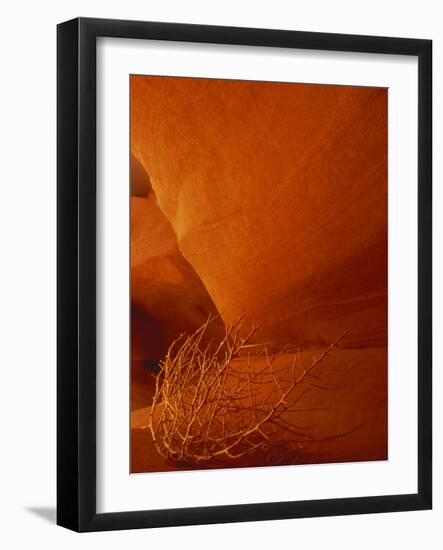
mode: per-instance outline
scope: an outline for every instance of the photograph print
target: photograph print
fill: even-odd
[[[387,88],[136,75],[130,75],[131,190],[130,207],[131,348],[131,473],[388,460],[388,135],[387,130],[388,92]]]

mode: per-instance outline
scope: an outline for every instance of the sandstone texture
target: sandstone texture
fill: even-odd
[[[264,83],[208,80],[160,78],[132,78],[132,142],[133,152],[148,172],[158,203],[177,237],[179,249],[201,279],[224,320],[228,323],[244,312],[253,321],[266,326],[267,336],[279,343],[296,342],[299,346],[312,347],[325,344],[347,331],[343,345],[355,347],[386,345],[387,311],[387,91],[383,89],[304,85],[292,86]]]
[[[133,375],[132,472],[177,469],[158,458],[146,428],[153,389],[152,380],[144,378],[137,364],[162,359],[172,341],[182,332],[193,332],[212,313],[219,313],[221,320],[213,324],[211,336],[216,339],[229,324],[245,313],[249,323],[261,326],[260,339],[275,350],[288,345],[288,354],[300,348],[309,356],[342,337],[321,374],[330,391],[311,392],[298,421],[314,426],[321,438],[348,430],[356,423],[362,427],[346,438],[338,438],[320,447],[314,456],[300,457],[307,462],[331,462],[387,459],[387,437],[387,228],[387,89],[214,80],[140,76],[131,78],[131,147],[132,151],[131,252],[132,349]],[[326,407],[330,412],[313,412]]]
[[[157,204],[155,196],[148,186],[148,175],[144,176],[139,163],[133,161],[132,166],[136,171],[134,187],[145,196],[131,196],[131,352],[132,360],[146,363],[159,360],[165,355],[170,345],[181,333],[195,330],[204,323],[210,314],[216,314],[216,309],[203,284],[188,261],[182,255],[178,247],[177,240],[169,222]],[[221,322],[211,324],[212,336],[217,335]]]

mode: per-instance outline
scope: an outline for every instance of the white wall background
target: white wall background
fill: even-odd
[[[270,2],[231,0],[215,3],[202,0],[169,0],[153,3],[130,0],[84,0],[57,2],[28,0],[5,3],[2,10],[0,112],[1,163],[0,244],[2,263],[0,274],[0,361],[2,376],[0,380],[0,544],[9,549],[32,547],[94,548],[98,545],[111,549],[126,545],[187,549],[241,547],[264,549],[274,547],[347,548],[440,548],[443,538],[443,492],[438,467],[443,461],[441,422],[443,409],[439,401],[443,379],[440,373],[443,297],[437,284],[434,291],[435,445],[435,509],[431,512],[422,512],[254,523],[78,535],[55,526],[55,245],[56,57],[55,24],[69,18],[84,16],[294,29],[301,30],[430,38],[434,40],[434,249],[434,281],[443,278],[443,225],[437,214],[443,210],[443,192],[440,184],[443,174],[443,39],[441,1],[379,0],[360,2],[353,0],[312,0],[308,2],[277,0]]]

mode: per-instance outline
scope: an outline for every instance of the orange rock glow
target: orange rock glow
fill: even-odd
[[[221,316],[211,326],[208,338],[217,340],[227,326],[242,315],[261,328],[260,338],[274,349],[300,350],[309,358],[342,336],[338,346],[321,368],[322,382],[331,391],[308,394],[301,422],[312,425],[323,438],[346,430],[354,421],[362,427],[346,437],[331,440],[303,462],[337,462],[387,459],[387,89],[162,77],[132,76],[131,81],[131,261],[132,407],[131,472],[182,469],[158,456],[147,428],[157,366],[179,334],[194,332],[212,313]],[[263,464],[248,458],[232,463],[233,467]],[[328,414],[313,411],[317,408],[328,408]]]

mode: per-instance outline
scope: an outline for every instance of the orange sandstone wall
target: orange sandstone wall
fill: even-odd
[[[137,159],[132,156],[131,190],[131,357],[133,361],[141,362],[158,360],[164,357],[170,345],[181,333],[194,331],[204,323],[210,314],[216,314],[215,307],[204,286],[192,267],[179,250],[176,237],[169,222],[157,204],[156,198],[150,186],[149,177]],[[209,337],[221,334],[222,329],[221,323],[212,322]]]
[[[180,252],[201,279],[216,307],[227,323],[245,311],[251,320],[263,324],[266,336],[276,343],[294,343],[305,347],[323,345],[347,331],[344,346],[359,347],[386,345],[387,333],[387,89],[323,86],[134,76],[131,80],[132,119],[131,124],[132,152],[147,172],[160,208],[177,239]],[[151,217],[150,205],[133,201],[134,232],[144,231],[154,244],[162,231],[153,216],[148,228],[137,229],[139,219]],[[133,291],[141,305],[146,304],[138,273],[157,268],[145,253],[143,266],[137,263],[139,248],[136,235],[133,256]],[[175,302],[173,295],[163,306],[181,309],[185,302]],[[172,275],[173,268],[166,262],[162,269]]]

